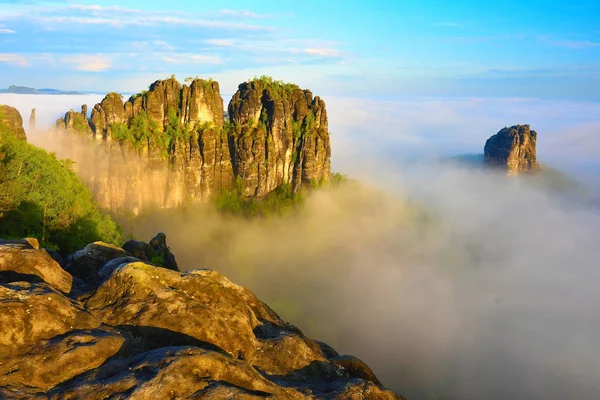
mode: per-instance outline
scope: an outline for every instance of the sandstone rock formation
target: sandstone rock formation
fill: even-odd
[[[26,140],[26,134],[23,128],[23,120],[18,110],[10,106],[4,105],[0,105],[0,124],[4,124],[8,127],[10,131],[14,133],[17,138],[22,140]]]
[[[338,355],[331,347],[308,338],[297,328],[281,320],[274,311],[256,298],[250,290],[233,283],[219,273],[209,270],[196,270],[184,273],[153,266],[130,257],[111,259],[101,269],[102,279],[76,292],[62,292],[53,286],[57,282],[53,277],[66,273],[55,263],[46,265],[47,272],[33,279],[21,271],[36,271],[38,260],[48,254],[33,247],[21,249],[27,242],[0,242],[0,254],[20,251],[19,259],[6,259],[2,269],[9,270],[14,265],[16,274],[0,281],[0,399],[38,398],[43,399],[126,399],[225,398],[254,399],[262,398],[295,399],[329,398],[334,399],[402,399],[384,388],[367,365],[354,357]],[[110,256],[119,256],[126,251],[114,247]],[[89,283],[95,279],[84,277]]]
[[[45,251],[40,251],[36,240],[6,241],[0,239],[0,281],[10,281],[18,278],[36,281],[43,281],[47,282],[57,289],[64,293],[69,293],[72,287],[72,276],[60,268],[56,261]]]
[[[95,283],[101,279],[100,272],[109,262],[114,267],[116,267],[124,262],[129,262],[133,259],[153,265],[161,266],[172,270],[179,271],[175,258],[166,244],[166,234],[160,233],[148,243],[132,240],[125,243],[122,248],[103,242],[96,242],[88,244],[85,248],[78,251],[70,255],[66,258],[60,261],[60,265],[71,275],[87,283]]]
[[[30,133],[34,131],[36,128],[36,110],[34,107],[31,111],[31,113],[29,121],[29,131]]]
[[[229,105],[229,119],[224,121],[223,103],[217,81],[195,79],[188,85],[182,85],[174,78],[154,82],[147,90],[124,101],[118,93],[109,93],[101,102],[93,107],[90,119],[82,119],[87,112],[77,113],[71,110],[55,124],[58,129],[87,133],[98,140],[95,164],[105,166],[78,171],[91,186],[97,200],[102,206],[114,210],[129,210],[135,213],[149,206],[168,208],[191,202],[207,202],[222,191],[232,189],[238,180],[242,182],[243,192],[246,196],[260,197],[283,185],[289,185],[296,191],[302,185],[330,179],[330,150],[326,111],[323,100],[294,85],[262,79],[241,84]]]
[[[88,122],[87,111],[87,105],[82,105],[81,112],[76,112],[72,109],[67,112],[64,117],[57,120],[55,126],[59,129],[64,130],[68,130],[72,132],[76,132],[91,133],[91,129]]]
[[[536,131],[530,129],[530,125],[516,125],[509,128],[505,127],[487,140],[484,149],[484,161],[489,166],[500,168],[506,170],[508,174],[512,175],[524,172],[536,172],[539,168],[536,158],[536,147],[537,135]]]
[[[324,101],[318,97],[314,97],[309,90],[302,90],[296,85],[273,82],[267,78],[241,84],[229,104],[228,111],[231,122],[237,130],[230,138],[232,159],[235,174],[244,180],[246,194],[253,196],[261,196],[284,184],[289,184],[296,190],[300,185],[330,179],[330,146],[327,116]]]

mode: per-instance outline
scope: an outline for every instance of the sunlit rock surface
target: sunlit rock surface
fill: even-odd
[[[0,245],[0,254],[18,253],[18,257],[3,257],[2,270],[16,272],[0,281],[0,399],[46,398],[59,399],[120,399],[231,398],[242,399],[267,398],[290,399],[326,398],[339,399],[402,399],[399,395],[383,388],[368,366],[354,357],[338,355],[331,347],[306,337],[298,328],[284,321],[248,289],[233,283],[216,271],[202,269],[184,273],[155,266],[126,254],[125,250],[96,243],[81,251],[96,262],[106,260],[104,267],[86,270],[95,277],[81,277],[87,284],[70,291],[58,277],[67,273],[43,251],[25,241],[2,241]],[[40,258],[45,260],[43,273],[39,273]],[[160,234],[151,243],[164,239]]]
[[[504,128],[487,140],[484,149],[484,160],[487,165],[508,170],[508,174],[512,175],[524,172],[533,172],[539,169],[536,158],[536,150],[537,132],[530,129],[530,125],[516,125],[509,128]]]
[[[11,132],[13,132],[18,139],[26,140],[26,134],[23,128],[23,121],[22,117],[17,109],[13,107],[6,105],[0,105],[0,123],[6,124]]]
[[[289,185],[296,191],[304,184],[318,183],[331,178],[330,165],[331,149],[324,101],[295,85],[272,81],[256,80],[241,85],[229,104],[226,119],[218,83],[211,80],[194,79],[187,86],[172,78],[154,82],[147,91],[132,96],[125,102],[118,93],[110,93],[92,109],[89,121],[85,107],[81,112],[70,111],[55,124],[60,132],[66,131],[97,139],[94,152],[87,157],[90,165],[74,166],[91,187],[99,203],[105,208],[138,213],[147,207],[172,208],[183,204],[208,202],[224,190],[229,190],[241,182],[244,195],[259,198],[282,185]]]

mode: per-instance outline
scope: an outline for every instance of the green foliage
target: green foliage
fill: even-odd
[[[133,143],[133,134],[126,124],[119,122],[113,122],[111,125],[111,132],[112,138],[120,141],[124,141]]]
[[[148,141],[152,134],[153,127],[150,120],[149,120],[145,111],[140,111],[142,112],[133,118],[128,129],[130,133],[129,138],[134,146],[135,148],[139,148],[143,145],[147,145]]]
[[[348,181],[348,176],[337,172],[332,174],[331,184],[335,186],[335,185],[339,185]]]
[[[204,91],[212,91],[213,78],[209,77],[208,79],[202,80],[202,83]]]
[[[233,190],[223,191],[212,201],[218,211],[227,214],[248,217],[266,217],[274,215],[280,216],[290,212],[302,206],[307,195],[313,190],[318,190],[322,188],[333,187],[349,182],[347,176],[335,172],[330,180],[311,180],[310,184],[302,187],[299,191],[294,192],[290,184],[284,184],[272,191],[262,198],[255,198],[244,196],[244,180],[237,176]]]
[[[7,238],[37,237],[43,245],[58,249],[61,253],[66,254],[78,250],[90,242],[101,240],[109,243],[120,244],[121,238],[121,230],[109,216],[101,214],[92,199],[92,194],[71,169],[72,162],[68,160],[58,160],[56,156],[16,138],[4,127],[0,126],[0,236]]]
[[[293,138],[297,140],[298,139],[301,137],[302,133],[302,123],[297,121],[292,121],[292,132]]]
[[[269,193],[264,197],[260,199],[247,197],[243,195],[243,190],[244,182],[239,176],[236,180],[234,189],[227,191],[223,191],[213,202],[217,209],[223,213],[248,217],[266,217],[272,215],[282,215],[289,212],[302,204],[305,196],[304,192],[293,192],[290,184],[285,184],[277,188]]]
[[[260,83],[263,88],[273,95],[274,99],[279,99],[286,98],[290,97],[294,90],[298,89],[297,85],[289,83],[279,80],[274,80],[269,76],[263,75],[259,77],[257,75],[252,79],[248,81]]]
[[[86,117],[79,113],[74,114],[73,128],[74,130],[80,132],[87,132],[89,129],[89,125]]]
[[[137,149],[149,145],[160,152],[166,159],[174,150],[177,142],[191,137],[192,127],[186,126],[182,126],[179,119],[178,112],[174,109],[169,109],[167,117],[167,124],[161,133],[158,123],[148,117],[146,112],[142,111],[132,119],[128,127],[125,123],[116,122],[111,124],[112,138],[131,145]]]
[[[146,97],[149,91],[147,90],[143,90],[139,93],[137,93],[133,95],[130,97],[130,101],[134,100],[140,97]]]
[[[167,122],[163,137],[164,138],[163,143],[162,149],[167,151],[167,155],[168,154],[173,152],[175,143],[183,139],[184,133],[183,127],[181,125],[178,114],[178,111],[172,108],[168,109]]]
[[[266,108],[263,107],[261,111],[260,120],[259,125],[261,129],[265,131],[267,130],[266,125],[268,121],[268,114]]]
[[[164,262],[163,258],[159,255],[153,255],[155,256],[151,256],[149,261],[156,266],[162,267],[164,263]]]

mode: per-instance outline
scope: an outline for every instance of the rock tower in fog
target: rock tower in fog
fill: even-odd
[[[505,169],[511,175],[526,172],[536,172],[539,168],[536,158],[536,150],[537,132],[530,129],[530,125],[516,125],[511,127],[505,127],[487,140],[484,149],[484,161],[486,165],[497,168]]]

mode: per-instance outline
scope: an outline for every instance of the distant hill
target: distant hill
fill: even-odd
[[[25,94],[32,94],[55,95],[79,95],[84,93],[72,91],[63,91],[55,89],[37,89],[28,87],[11,85],[8,89],[0,89],[0,93]]]

